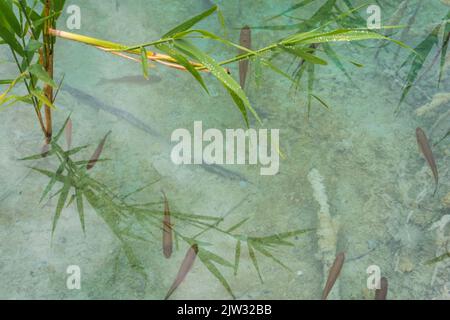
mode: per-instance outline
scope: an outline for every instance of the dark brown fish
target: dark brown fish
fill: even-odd
[[[69,119],[66,125],[65,130],[65,135],[68,151],[71,147],[72,143],[72,134],[73,126],[72,121],[69,117]]]
[[[421,151],[429,165],[432,171],[435,181],[435,186],[436,184],[435,190],[433,195],[436,194],[438,187],[439,178],[438,176],[438,172],[434,156],[430,146],[429,141],[425,133],[421,128],[417,128],[416,131],[417,142]]]
[[[91,170],[96,164],[99,159],[100,156],[103,151],[104,146],[108,137],[108,136],[113,132],[109,131],[102,140],[95,151],[87,165],[87,170]]]
[[[251,49],[251,31],[250,27],[246,26],[242,28],[240,36],[240,46],[246,48]],[[244,89],[246,81],[246,79],[249,67],[249,61],[250,60],[246,59],[239,62],[240,86]],[[242,50],[240,50],[239,55],[245,54],[246,52]]]
[[[169,203],[166,194],[162,191],[164,198],[164,203],[165,207],[164,209],[163,230],[163,251],[164,255],[166,258],[170,258],[172,254],[173,250],[173,235],[171,221]]]
[[[165,300],[169,299],[170,297],[173,293],[179,286],[184,280],[191,269],[196,259],[198,252],[198,247],[195,243],[188,251],[185,257],[175,280],[168,292],[165,298]]]
[[[330,269],[329,275],[323,292],[322,299],[322,300],[326,300],[334,285],[341,272],[345,259],[345,253],[339,253],[336,257],[335,261]]]
[[[387,278],[383,277],[382,277],[380,281],[380,289],[377,289],[375,293],[375,300],[385,300],[387,299],[388,287],[388,282]]]

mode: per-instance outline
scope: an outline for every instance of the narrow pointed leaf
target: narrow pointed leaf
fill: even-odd
[[[223,275],[221,273],[214,264],[207,260],[201,260],[202,262],[207,268],[219,281],[222,285],[232,297],[234,300],[235,298],[235,296],[230,286]]]
[[[147,55],[147,51],[143,46],[141,49],[141,59],[142,67],[144,78],[148,80],[149,78],[149,68]]]
[[[247,243],[248,251],[249,255],[254,266],[258,274],[259,278],[262,284],[263,283],[264,283],[259,267],[256,255],[254,251],[250,242]]]
[[[44,83],[53,87],[53,88],[57,88],[57,85],[47,72],[43,67],[41,64],[33,64],[28,69],[31,74],[36,77],[40,80],[44,82]]]
[[[191,55],[200,62],[226,87],[231,94],[232,91],[234,95],[232,95],[234,101],[236,102],[240,100],[242,103],[239,107],[245,119],[247,113],[244,113],[242,109],[242,104],[247,110],[248,108],[258,121],[260,123],[262,123],[261,120],[251,105],[245,93],[238,83],[226,72],[224,68],[217,63],[213,58],[203,52],[195,46],[189,42],[185,40],[175,40],[175,46],[187,54]]]
[[[86,230],[85,227],[84,212],[83,195],[82,191],[78,188],[75,189],[76,202],[77,206],[77,210],[79,214],[80,221],[82,228],[82,229],[85,234]]]
[[[213,253],[202,248],[199,252],[199,257],[204,260],[209,260],[217,263],[224,266],[232,268],[235,266],[232,263]]]
[[[57,181],[57,177],[61,175],[63,173],[65,166],[65,162],[63,162],[58,168],[56,172],[51,179],[44,190],[39,202],[41,203],[43,200],[49,193],[52,189],[54,185],[55,185]]]
[[[64,177],[64,184],[62,189],[61,190],[57,204],[57,205],[53,221],[52,231],[52,235],[54,234],[58,222],[67,199],[68,195],[71,185],[69,176]]]
[[[284,264],[278,259],[274,257],[271,253],[258,243],[252,242],[253,247],[262,254],[271,259],[278,264],[284,268],[289,271],[293,271],[291,269]]]
[[[236,245],[235,254],[235,260],[234,271],[234,275],[237,276],[238,271],[239,267],[241,252],[241,242],[242,241],[238,240]]]
[[[172,29],[163,36],[162,38],[169,38],[176,34],[187,30],[191,28],[195,25],[209,16],[217,10],[217,6],[212,6],[211,8],[196,16],[184,22],[176,27]]]
[[[188,72],[195,78],[208,94],[209,92],[205,83],[201,75],[197,70],[182,54],[178,52],[173,48],[163,44],[157,46],[157,48],[164,52],[170,56],[178,62],[181,66],[185,67]]]

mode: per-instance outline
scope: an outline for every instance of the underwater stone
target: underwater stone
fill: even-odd
[[[407,273],[412,272],[414,268],[414,264],[412,262],[409,257],[402,257],[399,262],[398,269],[402,272]]]
[[[450,193],[448,193],[442,200],[442,204],[445,206],[443,207],[450,208]]]

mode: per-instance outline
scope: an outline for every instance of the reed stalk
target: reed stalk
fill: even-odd
[[[132,60],[137,61],[129,57],[119,53],[118,51],[122,51],[130,54],[137,55],[141,55],[141,50],[133,48],[129,49],[129,47],[124,45],[113,42],[108,41],[86,36],[59,30],[53,29],[49,29],[49,34],[52,36],[93,46],[100,50]],[[147,58],[151,61],[162,64],[166,66],[180,70],[186,71],[186,68],[178,64],[176,60],[168,55],[163,54],[148,50],[147,51]],[[205,67],[201,64],[196,62],[190,61],[192,65],[200,70],[205,70]]]
[[[52,5],[51,0],[46,0],[45,5],[44,12],[44,16],[46,19],[44,25],[44,33],[43,40],[44,42],[43,51],[41,51],[41,62],[44,68],[47,72],[51,79],[53,79],[54,73],[54,44],[53,37],[48,30],[52,29],[53,19],[47,19],[51,15],[51,11]],[[52,115],[51,108],[48,104],[44,106],[45,118],[45,135],[47,144],[51,142],[52,136]],[[44,92],[48,101],[54,101],[53,93],[53,89],[51,85],[45,84],[44,88]]]

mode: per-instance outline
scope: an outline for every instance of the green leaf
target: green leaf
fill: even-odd
[[[269,21],[278,18],[290,12],[305,6],[315,1],[316,0],[304,0],[290,7],[284,11],[279,14],[276,15],[266,20]]]
[[[77,208],[79,215],[80,221],[82,228],[83,232],[86,233],[85,226],[84,214],[83,195],[82,191],[78,188],[76,188],[75,191],[76,200]]]
[[[234,275],[237,276],[239,265],[241,253],[241,242],[242,241],[238,240],[236,245],[235,254],[235,260],[234,271]]]
[[[186,69],[199,83],[204,89],[208,94],[209,92],[205,83],[201,75],[197,70],[182,54],[178,52],[172,47],[166,46],[168,45],[161,44],[156,47],[170,56],[174,59],[181,65],[186,68]]]
[[[337,54],[331,47],[329,44],[324,44],[321,46],[323,46],[325,53],[336,66],[337,67],[338,67],[351,82],[352,80],[352,79],[345,68],[343,64],[340,60]],[[362,65],[358,65],[354,64],[358,67],[362,67]],[[350,61],[350,63],[354,63]]]
[[[0,24],[0,38],[10,46],[11,50],[15,51],[18,54],[23,57],[25,55],[24,50],[24,49],[20,44],[15,37],[15,35],[8,30],[4,25]]]
[[[69,176],[65,176],[64,179],[64,184],[59,197],[53,221],[52,232],[52,236],[53,236],[56,229],[57,223],[60,217],[62,211],[66,202],[71,185],[71,180]]]
[[[222,285],[232,297],[234,300],[235,298],[235,296],[230,286],[223,275],[221,273],[214,264],[207,260],[201,260],[202,262],[213,275],[219,280]]]
[[[297,236],[302,235],[315,230],[316,229],[300,229],[298,230],[282,233],[277,234],[265,237],[257,238],[251,238],[251,241],[255,241],[266,244],[280,244],[283,240]]]
[[[271,259],[278,264],[284,268],[289,271],[293,271],[279,260],[276,258],[267,250],[261,245],[256,242],[252,242],[253,247],[262,254]]]
[[[440,64],[440,68],[438,82],[438,86],[439,86],[442,80],[443,73],[447,55],[448,48],[450,40],[450,31],[447,31],[444,35],[444,39],[440,50],[441,52]]]
[[[228,261],[217,255],[207,250],[202,248],[199,252],[198,254],[201,259],[213,261],[221,265],[232,268],[234,267],[234,265]]]
[[[12,79],[8,79],[6,80],[0,80],[0,85],[9,85],[13,83],[15,81]]]
[[[20,24],[16,17],[12,7],[11,4],[12,2],[4,0],[0,0],[0,14],[5,20],[16,34],[20,36],[22,34]]]
[[[313,89],[315,78],[315,67],[313,64],[309,64],[307,67],[308,79],[308,106],[307,110],[308,114],[308,119],[310,116],[312,102],[311,100]]]
[[[290,81],[294,83],[297,81],[288,74],[277,67],[272,63],[269,61],[265,59],[260,59],[261,64],[269,68],[273,71],[288,79]]]
[[[64,8],[64,7],[66,0],[53,0],[53,3],[54,11],[59,12],[61,12]]]
[[[48,177],[51,178],[56,174],[52,172],[47,170],[42,169],[35,167],[30,167],[31,169]],[[60,182],[63,182],[64,180],[64,176],[60,175],[62,176],[57,176],[57,180]]]
[[[89,160],[80,160],[82,161],[77,161],[73,163],[76,165],[81,166],[85,166],[93,161]],[[97,162],[95,163],[108,162],[106,161],[111,161],[111,159],[99,159],[95,161]]]
[[[222,30],[224,37],[227,38],[228,36],[225,20],[224,16],[222,12],[222,10],[218,9],[217,12],[218,20]]]
[[[61,163],[56,172],[51,179],[44,190],[42,195],[39,201],[40,204],[43,200],[49,193],[52,189],[54,185],[55,185],[57,181],[57,177],[61,175],[63,173],[65,166],[66,162],[62,162],[64,163]]]
[[[38,90],[36,90],[30,89],[30,93],[35,97],[43,104],[50,107],[55,109],[55,107],[51,101],[49,100],[48,99],[42,91]]]
[[[56,89],[57,85],[40,63],[31,65],[28,70],[31,74],[36,77],[40,80]]]
[[[32,19],[34,28],[37,28],[41,26],[42,24],[48,20],[51,20],[57,17],[61,14],[61,11],[60,11],[52,13],[48,16],[37,19]]]
[[[419,54],[411,53],[402,65],[403,66],[410,62],[411,62],[411,66],[409,72],[407,76],[406,83],[401,96],[399,103],[397,107],[397,112],[405,99],[409,93],[420,73],[427,58],[430,54],[434,46],[438,44],[439,40],[437,35],[440,27],[436,27],[418,46],[413,49]]]
[[[223,220],[222,218],[218,217],[202,215],[190,214],[173,211],[172,210],[171,215],[174,217],[181,218],[191,218],[199,220],[214,221],[219,221]]]
[[[70,207],[75,200],[75,194],[73,194],[70,198],[68,202],[67,203],[66,208]]]
[[[162,38],[169,38],[176,34],[187,30],[206,18],[216,11],[218,7],[214,6],[209,9],[198,15],[184,22],[176,27],[172,29],[163,36]]]
[[[52,155],[56,152],[54,150],[50,150],[50,151],[38,154],[37,154],[23,158],[17,160],[21,161],[26,161],[39,160],[51,155]]]
[[[427,260],[426,265],[432,265],[443,261],[450,258],[450,252],[448,252],[444,254],[428,261]]]
[[[149,78],[149,67],[148,62],[147,51],[143,46],[141,49],[141,60],[143,72],[144,78],[148,80]]]
[[[308,62],[315,64],[324,65],[328,65],[328,62],[314,55],[307,52],[306,50],[298,48],[291,48],[289,47],[281,46],[282,49],[291,54],[301,58],[302,59]]]
[[[310,94],[310,95],[323,105],[326,109],[330,109],[329,105],[322,99],[316,95],[314,94]]]
[[[67,117],[63,125],[55,136],[53,137],[52,142],[56,144],[59,140],[64,132],[65,129],[67,125],[70,120],[71,116],[69,114],[69,117]]]
[[[11,91],[17,84],[20,81],[25,77],[25,73],[20,74],[17,78],[10,82],[9,86],[6,91],[2,94],[0,94],[0,105],[1,105],[7,101],[5,100],[7,96]]]
[[[36,52],[42,47],[42,43],[33,39],[31,39],[28,43],[25,49],[25,51],[30,52]]]
[[[191,30],[188,30],[178,34],[173,38],[178,39],[180,39],[184,37],[189,34],[196,33],[200,34],[203,38],[208,39],[214,40],[222,43],[228,46],[234,47],[246,53],[250,53],[254,56],[259,56],[259,53],[248,48],[234,43],[219,36],[209,31],[201,29],[195,29]]]
[[[443,138],[442,138],[437,142],[433,145],[436,146],[440,144],[442,142],[447,138],[450,137],[450,129],[449,129],[446,134],[445,134]]]
[[[249,255],[254,266],[258,274],[259,278],[262,284],[263,283],[264,283],[259,267],[256,255],[249,241],[247,244]]]
[[[31,96],[29,95],[20,96],[16,95],[10,95],[4,99],[0,104],[1,105],[5,105],[0,111],[10,107],[19,102],[22,102],[28,104],[33,105],[33,101],[31,100]]]
[[[234,231],[235,230],[236,230],[246,223],[250,218],[246,218],[244,219],[238,223],[227,230],[226,233],[230,233]]]
[[[338,29],[328,32],[320,32],[314,31],[310,32],[298,33],[285,39],[282,44],[287,46],[299,44],[313,44],[333,42],[348,42],[352,41],[375,40],[388,40],[395,43],[400,46],[408,49],[415,53],[413,49],[401,42],[371,31],[355,29]]]
[[[175,40],[175,46],[187,54],[192,56],[203,64],[223,85],[228,90],[232,97],[242,114],[248,125],[246,109],[249,109],[258,121],[259,123],[263,123],[251,105],[245,93],[238,83],[226,72],[224,68],[217,63],[214,59],[203,52],[195,46],[189,42],[185,40]]]
[[[245,108],[245,104],[241,98],[233,91],[229,88],[225,86],[226,89],[232,98],[235,104],[241,112],[247,127],[249,127],[249,121],[246,106]]]

